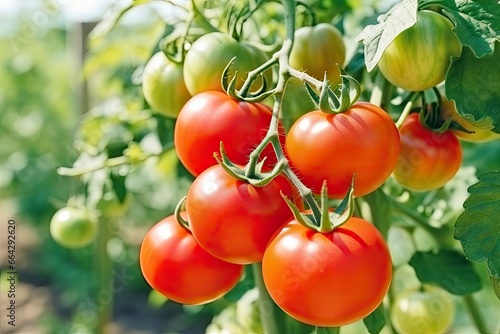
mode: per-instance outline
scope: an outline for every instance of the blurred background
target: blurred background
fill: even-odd
[[[132,139],[155,148],[171,141],[173,121],[159,117],[141,118],[139,113],[123,116],[123,110],[141,110],[140,69],[154,52],[160,37],[164,34],[166,21],[177,14],[172,6],[143,6],[127,13],[114,28],[110,28],[110,7],[121,8],[130,2],[104,0],[0,0],[0,259],[2,274],[0,286],[0,306],[3,311],[9,301],[7,297],[5,232],[9,218],[16,221],[16,267],[18,274],[16,293],[17,316],[15,329],[0,319],[0,333],[93,333],[96,323],[110,320],[106,333],[203,333],[213,316],[242,295],[237,289],[223,300],[201,307],[185,307],[165,300],[150,290],[140,273],[137,257],[141,239],[152,224],[172,212],[192,180],[180,164],[171,149],[129,171],[124,185],[133,199],[105,210],[114,234],[105,247],[112,261],[107,271],[114,279],[114,285],[102,289],[102,273],[96,270],[101,259],[94,245],[78,250],[68,250],[55,243],[49,234],[49,223],[54,212],[84,192],[78,178],[57,175],[57,169],[62,166],[71,167],[77,159],[83,162],[86,158],[84,145],[94,142],[96,148],[105,147],[110,157],[114,148],[120,155]],[[478,146],[465,144],[464,173],[468,185],[476,172],[500,168],[498,141]],[[102,18],[108,18],[88,38],[88,34]],[[165,134],[162,138],[147,136],[152,132]],[[104,309],[111,310],[106,319],[101,319]],[[494,298],[489,295],[486,301],[498,306]],[[454,203],[460,207],[463,196]]]

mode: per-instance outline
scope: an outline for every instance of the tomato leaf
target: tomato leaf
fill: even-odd
[[[378,17],[378,24],[374,25],[368,25],[356,38],[357,41],[362,41],[364,45],[365,61],[368,72],[373,70],[381,58],[384,51],[397,36],[403,31],[409,28],[415,24],[417,20],[417,16],[418,0],[404,0],[395,5],[385,14]]]
[[[112,183],[112,186],[113,190],[117,197],[120,203],[123,203],[126,197],[127,193],[127,189],[125,183],[126,177],[115,173],[111,172],[109,176]]]
[[[370,334],[376,334],[380,333],[385,325],[386,321],[385,320],[385,312],[383,304],[381,304],[370,314],[363,319],[363,322],[365,326]]]
[[[478,125],[482,123],[484,128],[489,123],[495,126],[491,131],[500,132],[500,97],[500,47],[497,46],[495,52],[491,55],[486,56],[480,59],[476,58],[471,50],[467,47],[463,48],[461,56],[452,63],[447,73],[445,89],[446,97],[450,100],[455,100],[458,113],[472,123]]]
[[[480,278],[474,270],[472,264],[460,252],[453,250],[442,250],[438,253],[428,252],[418,252],[414,254],[409,263],[414,269],[418,278],[422,283],[435,284],[455,295],[465,295],[480,290],[482,285]]]
[[[465,255],[469,260],[477,262],[486,261],[490,274],[496,277],[500,277],[500,217],[498,213],[500,210],[500,171],[489,171],[478,176],[479,182],[471,186],[468,190],[470,194],[469,198],[465,201],[464,206],[465,211],[458,217],[455,227],[455,233],[454,237],[461,242]]]
[[[500,40],[500,5],[498,0],[442,0],[438,5],[445,9],[444,14],[450,18],[455,25],[454,32],[462,44],[471,48],[475,56],[479,58],[493,53],[495,41]],[[432,1],[432,5],[436,5],[436,1]],[[425,5],[425,0],[421,5]]]
[[[489,277],[491,286],[494,292],[498,299],[500,299],[500,278],[495,277],[491,275]]]

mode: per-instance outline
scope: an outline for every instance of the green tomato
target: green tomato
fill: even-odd
[[[433,288],[426,291],[412,290],[407,291],[397,296],[392,305],[391,310],[391,320],[394,327],[398,333],[405,334],[442,334],[449,328],[453,321],[454,315],[454,303],[452,297],[442,290],[438,288]]]
[[[172,61],[168,59],[164,52],[160,51],[149,60],[144,69],[142,80],[142,89],[144,97],[153,110],[165,116],[176,118],[182,107],[191,97],[186,88],[183,76],[183,65]]]
[[[221,81],[222,75],[225,68],[233,57],[236,57],[234,62],[228,73],[228,82],[232,79],[237,71],[237,78],[236,85],[237,89],[241,88],[247,76],[248,72],[258,67],[268,60],[267,55],[255,46],[246,42],[239,42],[224,33],[217,32],[213,32],[202,36],[192,44],[186,55],[184,63],[184,77],[187,89],[192,96],[207,91],[218,91],[223,92]],[[272,71],[269,69],[264,72],[264,79],[266,80],[268,87],[272,84]],[[251,91],[258,90],[262,83],[259,78],[251,85]]]
[[[444,80],[451,61],[452,56],[459,57],[461,50],[461,45],[452,30],[453,24],[444,16],[432,11],[424,10],[418,12],[416,24],[400,33],[386,49],[378,65],[385,78],[394,85],[409,91],[422,91],[433,87]]]
[[[288,82],[286,88],[282,104],[282,110],[281,115],[283,124],[288,131],[294,123],[302,116],[308,112],[318,109],[317,107],[308,93],[303,83],[299,79],[291,78]]]
[[[322,23],[312,27],[302,27],[295,32],[295,41],[289,58],[290,66],[298,70],[300,70],[319,80],[323,80],[326,71],[327,78],[331,83],[333,88],[341,81],[339,69],[336,64],[343,65],[346,57],[346,49],[340,31],[330,24]]]
[[[70,248],[81,248],[87,246],[95,240],[98,232],[98,223],[96,218],[86,209],[82,208],[64,207],[56,212],[52,218],[50,224],[50,232],[54,240],[63,247]]]

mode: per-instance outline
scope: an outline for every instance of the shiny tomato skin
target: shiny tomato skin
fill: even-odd
[[[74,207],[68,206],[60,209],[52,216],[50,223],[50,233],[54,240],[60,245],[66,248],[73,249],[85,247],[91,244],[97,237],[99,229],[99,223],[95,215],[85,207]]]
[[[212,91],[198,94],[189,100],[179,114],[174,131],[174,137],[175,147],[180,160],[195,177],[210,166],[218,164],[212,154],[220,152],[220,143],[222,140],[228,158],[235,164],[245,165],[251,152],[262,140],[265,136],[271,120],[272,115],[271,108],[261,103],[250,103],[236,100],[221,92]],[[276,161],[276,156],[271,145],[267,146],[261,157],[267,157],[266,166],[272,166]],[[285,133],[280,124],[280,132]],[[284,142],[284,134],[280,139]]]
[[[165,218],[152,227],[145,236],[141,245],[139,259],[142,274],[151,287],[168,298],[179,303],[191,305],[208,303],[221,297],[237,284],[243,273],[243,267],[217,259],[205,251],[196,241],[190,232],[179,224],[173,215]],[[185,212],[181,213],[185,219]]]
[[[416,24],[400,33],[385,50],[378,65],[381,72],[388,81],[397,86],[409,91],[421,91],[432,88],[444,80],[453,56],[459,57],[461,50],[461,44],[452,30],[454,26],[449,19],[439,13],[427,10],[417,12],[417,20]]]
[[[172,61],[161,51],[153,55],[144,68],[142,79],[142,90],[145,99],[153,110],[167,117],[176,118],[182,107],[191,97],[186,88],[183,77],[183,65]]]
[[[228,73],[228,83],[233,77],[236,71],[237,73],[236,89],[240,89],[247,77],[248,72],[256,68],[266,62],[268,58],[265,53],[255,46],[247,42],[239,42],[228,35],[220,32],[212,32],[202,36],[193,43],[187,53],[184,62],[184,77],[187,89],[192,96],[207,91],[224,91],[221,82],[222,73],[232,58],[236,57],[234,62]],[[267,83],[267,87],[272,86],[272,70],[266,70],[263,75]],[[261,86],[262,82],[259,78],[251,85],[251,91],[255,91]]]
[[[286,149],[292,167],[298,174],[305,185],[312,189],[313,193],[319,193],[324,180],[327,180],[329,198],[343,198],[348,190],[353,174],[356,173],[354,191],[356,197],[363,196],[373,191],[385,182],[392,172],[397,162],[400,148],[398,131],[393,121],[387,113],[378,107],[366,102],[357,102],[348,111],[337,114],[327,114],[320,111],[312,111],[301,117],[292,127],[286,137]]]
[[[401,153],[396,167],[393,174],[396,180],[406,188],[417,191],[427,191],[436,189],[441,187],[454,177],[461,165],[462,159],[462,150],[460,142],[452,132],[448,131],[441,133],[434,132],[420,123],[418,113],[414,113],[409,115],[400,128],[401,146]]]
[[[383,300],[390,286],[392,275],[392,263],[388,247],[381,234],[372,224],[360,218],[353,217],[343,225],[328,233],[320,233],[304,227],[295,220],[284,226],[270,243],[264,255],[262,266],[265,285],[274,301],[290,316],[300,321],[314,326],[331,327],[343,326],[361,319],[371,313]]]
[[[215,165],[206,170],[195,179],[187,194],[186,209],[190,226],[194,236],[201,246],[214,256],[228,262],[240,264],[245,264],[261,262],[265,248],[273,234],[284,224],[292,218],[292,212],[280,195],[280,191],[291,199],[295,193],[288,180],[280,175],[264,187],[256,187],[244,181],[236,180],[225,172],[220,165]]]

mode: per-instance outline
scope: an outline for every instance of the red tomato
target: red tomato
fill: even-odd
[[[291,128],[286,138],[286,150],[291,163],[305,185],[309,187],[315,193],[320,193],[323,181],[327,179],[329,196],[333,198],[343,198],[350,186],[353,174],[356,173],[354,190],[354,194],[357,198],[373,191],[383,184],[393,171],[398,159],[400,148],[398,131],[393,121],[385,111],[375,105],[364,102],[357,102],[347,112],[336,114],[329,114],[318,111],[309,112],[300,118]]]
[[[224,93],[212,91],[198,94],[188,101],[179,114],[175,128],[174,139],[176,150],[181,161],[190,172],[196,176],[209,167],[218,163],[213,156],[214,152],[219,152],[220,142],[222,141],[228,157],[233,163],[245,165],[251,152],[262,140],[265,136],[271,120],[272,112],[269,107],[261,103],[251,103],[239,101],[230,97]],[[272,166],[277,160],[273,149],[270,144],[263,152],[262,157],[267,157],[267,166]],[[282,126],[279,132],[284,133]],[[281,139],[284,143],[284,134]]]
[[[217,259],[208,253],[196,242],[191,233],[176,221],[175,216],[171,215],[154,225],[144,238],[140,250],[140,264],[143,276],[152,288],[174,301],[185,304],[204,304],[220,298],[237,284],[243,273],[243,267]]]
[[[304,227],[295,220],[284,226],[269,245],[264,255],[262,265],[264,282],[273,300],[288,314],[299,321],[315,326],[332,327],[343,326],[361,319],[370,314],[383,300],[389,288],[392,276],[392,263],[388,247],[380,232],[370,223],[360,218],[352,217],[343,225],[328,233],[321,233]]]
[[[186,203],[186,209],[190,226],[194,236],[201,246],[214,256],[231,263],[245,264],[261,262],[265,248],[274,233],[293,216],[285,201],[280,197],[280,191],[291,199],[294,193],[289,182],[285,177],[279,176],[263,187],[255,187],[246,182],[235,179],[226,173],[220,166],[216,165],[204,171],[193,183],[188,192]]]
[[[394,176],[399,183],[410,189],[420,191],[426,191],[436,189],[442,186],[452,178],[457,172],[461,165],[462,159],[462,150],[460,142],[452,132],[437,133],[427,128],[420,123],[418,113],[410,114],[404,122],[400,129],[401,143],[401,152],[398,163],[394,171]]]

